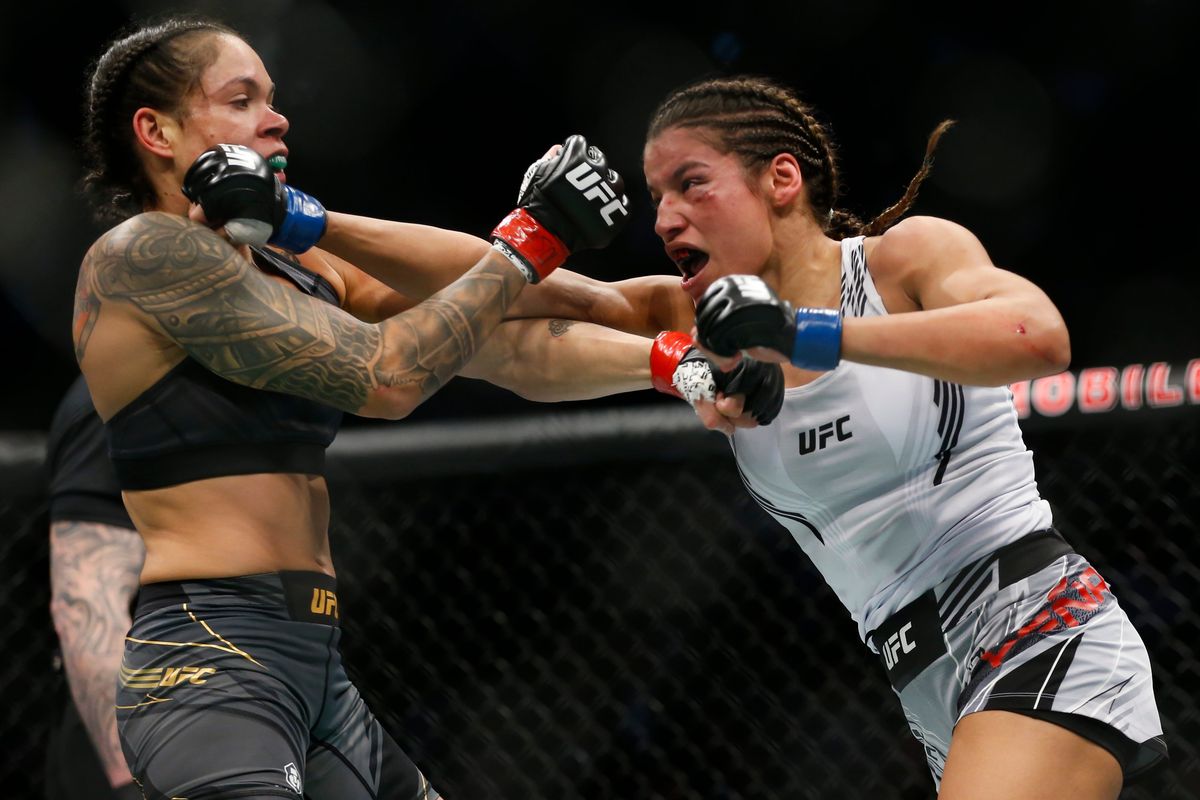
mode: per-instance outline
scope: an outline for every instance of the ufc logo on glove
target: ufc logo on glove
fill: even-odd
[[[736,275],[731,275],[726,278],[735,284],[745,299],[757,302],[770,303],[776,300],[764,282],[756,276]]]
[[[220,144],[219,147],[226,153],[229,163],[243,168],[247,170],[253,170],[257,167],[257,162],[260,158],[256,152],[247,147],[240,145]]]
[[[600,212],[606,224],[611,227],[614,223],[612,215],[619,210],[623,216],[628,215],[628,210],[607,183],[601,181],[600,177],[587,162],[582,162],[568,172],[566,176],[569,182],[576,188],[582,191],[585,198],[605,203]]]

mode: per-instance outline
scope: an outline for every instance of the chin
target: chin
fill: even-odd
[[[706,279],[707,276],[696,276],[693,278],[682,282],[681,287],[686,294],[692,299],[694,304],[699,302],[713,281]]]

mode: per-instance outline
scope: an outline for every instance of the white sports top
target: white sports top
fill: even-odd
[[[963,386],[909,372],[845,362],[805,386],[787,389],[781,413],[769,426],[737,429],[731,441],[743,480],[753,497],[790,532],[855,619],[863,640],[891,614],[967,564],[1032,531],[1051,527],[1051,509],[1037,491],[1031,452],[1024,446],[1009,388]],[[886,316],[887,312],[866,266],[862,236],[841,241],[841,312],[844,317]]]

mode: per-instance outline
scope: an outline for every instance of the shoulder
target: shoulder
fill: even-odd
[[[100,236],[92,246],[91,251],[123,249],[136,245],[154,244],[165,247],[175,244],[186,246],[200,244],[206,247],[217,247],[233,251],[232,245],[210,228],[179,215],[160,211],[151,211],[138,214],[116,225]],[[153,255],[135,250],[130,251],[131,255]],[[156,251],[158,255],[165,255],[163,251]]]
[[[915,216],[904,219],[878,237],[868,237],[864,244],[866,258],[875,281],[904,283],[916,273],[973,266],[991,265],[991,260],[980,241],[967,227],[943,218],[928,216]]]
[[[161,212],[145,212],[129,218],[112,227],[99,236],[86,253],[84,261],[85,266],[100,267],[121,260],[154,254],[163,255],[161,248],[156,245],[169,243],[170,239],[198,234],[203,227],[180,216]]]
[[[873,273],[876,267],[881,269],[900,268],[913,262],[924,262],[949,256],[958,257],[966,254],[986,258],[986,252],[977,237],[966,227],[946,219],[929,216],[914,216],[903,220],[877,237],[868,238],[866,246]]]
[[[209,268],[214,264],[228,262],[236,253],[233,247],[213,230],[179,215],[156,211],[138,214],[113,227],[100,236],[84,256],[83,269],[93,271],[99,276],[107,276],[118,283],[139,283],[155,275],[170,274]],[[101,281],[101,287],[110,285],[110,281]]]
[[[138,214],[125,220],[111,228],[100,236],[93,245],[93,249],[127,244],[148,235],[179,235],[185,233],[197,233],[207,230],[213,237],[217,235],[207,228],[178,215],[157,211],[151,211]]]

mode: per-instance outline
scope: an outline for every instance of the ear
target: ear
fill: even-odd
[[[791,205],[803,187],[803,175],[796,159],[791,153],[782,153],[775,156],[763,172],[763,189],[773,205],[780,208]]]
[[[146,107],[142,107],[135,112],[132,121],[134,136],[139,146],[153,154],[169,159],[174,157],[173,145],[178,140],[180,129],[177,120],[171,115],[161,111]]]

